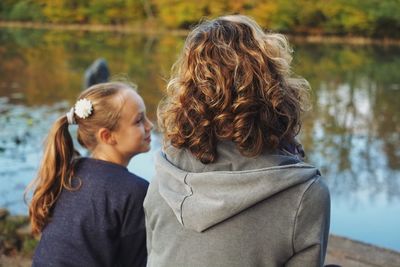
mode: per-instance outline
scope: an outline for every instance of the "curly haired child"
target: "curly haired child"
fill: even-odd
[[[156,157],[156,173],[150,184],[144,204],[146,218],[148,267],[179,266],[224,266],[228,267],[259,266],[323,266],[328,238],[330,215],[330,201],[329,192],[316,168],[302,161],[301,149],[295,138],[301,127],[301,115],[306,105],[308,84],[304,79],[293,77],[290,69],[291,50],[285,37],[275,33],[266,33],[251,19],[245,16],[235,15],[222,17],[203,22],[191,31],[187,38],[179,60],[175,63],[173,75],[168,84],[166,97],[158,110],[159,122],[164,138],[164,149]]]

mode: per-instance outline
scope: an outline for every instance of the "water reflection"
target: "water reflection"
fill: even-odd
[[[371,203],[378,193],[383,193],[389,201],[400,198],[400,116],[398,111],[400,104],[400,78],[397,71],[400,66],[400,48],[358,47],[303,46],[298,48],[297,60],[297,68],[298,73],[310,79],[314,92],[313,110],[307,114],[306,122],[303,129],[302,140],[310,156],[310,161],[314,162],[322,168],[327,177],[331,190],[343,198],[352,198],[354,192],[367,190]]]
[[[295,72],[307,78],[311,82],[313,110],[306,114],[300,138],[306,150],[310,162],[320,167],[332,192],[332,230],[337,233],[400,250],[400,237],[396,228],[400,221],[400,77],[397,72],[400,67],[400,47],[391,47],[328,45],[313,45],[295,44]],[[158,36],[129,35],[117,33],[101,33],[0,29],[0,98],[0,128],[0,206],[8,206],[15,213],[27,212],[21,201],[22,189],[34,175],[40,157],[41,143],[50,123],[60,114],[67,110],[81,90],[84,70],[97,58],[102,57],[108,61],[112,75],[123,74],[129,77],[139,85],[139,91],[146,103],[150,118],[155,121],[155,111],[171,67],[182,47],[183,38],[165,35]],[[135,159],[132,166],[149,166],[137,172],[149,178],[153,174],[151,154]],[[365,219],[377,227],[371,235],[368,226],[363,227]],[[152,149],[160,147],[158,140]],[[379,211],[381,217],[373,218]]]
[[[3,97],[0,100],[0,129],[0,167],[0,206],[9,208],[14,213],[28,213],[21,198],[25,187],[33,177],[39,163],[42,146],[43,141],[49,126],[49,122],[54,121],[60,113],[64,111],[68,105],[66,102],[59,102],[50,106],[30,107],[22,105],[17,105],[9,103],[7,98]]]
[[[161,96],[159,89],[165,85],[165,78],[169,76],[169,70],[183,41],[174,37],[164,36],[162,38],[148,37],[140,35],[128,35],[117,33],[96,33],[74,32],[19,30],[10,31],[3,28],[0,32],[0,40],[2,44],[0,51],[2,62],[0,66],[0,91],[2,96],[11,96],[16,93],[20,93],[24,96],[23,103],[30,106],[53,103],[58,100],[67,100],[72,102],[82,88],[82,74],[95,58],[104,57],[108,62],[112,75],[119,75],[128,76],[139,85],[140,94],[145,95],[150,110],[154,111]]]

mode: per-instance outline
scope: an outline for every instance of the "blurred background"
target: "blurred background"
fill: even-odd
[[[149,117],[155,122],[157,105],[163,94],[171,67],[181,49],[189,29],[202,19],[229,14],[242,14],[252,16],[264,29],[286,33],[294,49],[293,71],[310,81],[313,108],[305,115],[303,128],[299,138],[305,149],[308,161],[320,168],[330,189],[332,198],[331,229],[332,233],[390,249],[400,251],[400,107],[400,0],[265,0],[212,0],[181,1],[157,0],[0,0],[0,205],[16,215],[27,215],[27,208],[23,201],[23,189],[33,179],[40,160],[43,140],[52,122],[70,109],[82,88],[84,72],[95,59],[104,58],[108,63],[112,75],[128,77],[137,84],[147,106]],[[154,171],[152,155],[160,146],[160,135],[154,131],[151,152],[134,158],[128,169],[150,180]]]

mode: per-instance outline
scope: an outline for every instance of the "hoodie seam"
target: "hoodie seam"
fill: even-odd
[[[207,175],[211,173],[226,174],[240,174],[257,173],[261,173],[267,171],[271,171],[289,169],[293,169],[297,168],[306,169],[314,169],[315,167],[311,165],[303,164],[301,165],[297,164],[293,164],[291,165],[278,166],[263,168],[250,170],[238,171],[214,171],[206,172],[194,173],[196,174]]]
[[[220,174],[240,174],[261,173],[269,171],[281,170],[290,169],[316,169],[314,166],[303,162],[298,162],[298,163],[279,166],[266,167],[255,169],[254,169],[239,171],[238,170],[234,171],[217,170],[197,172],[193,172],[186,170],[182,170],[177,166],[176,166],[169,160],[167,158],[165,153],[161,153],[161,155],[159,154],[160,159],[161,157],[161,164],[168,167],[166,164],[170,164],[175,167],[176,167],[178,172],[182,174],[189,175],[191,174],[204,176]]]
[[[312,179],[314,179],[312,183],[306,188],[301,197],[300,202],[297,209],[294,221],[293,231],[292,236],[292,253],[294,256],[295,252],[295,239],[297,223],[298,216],[306,194],[314,184],[318,181],[321,176],[320,177],[317,173]]]
[[[183,182],[184,180],[184,184],[189,187],[190,191],[190,194],[185,196],[182,201],[180,207],[180,217],[182,225],[185,226],[183,219],[183,205],[186,199],[191,196],[193,195],[193,191],[191,186],[187,183],[187,178],[189,174],[190,173],[186,173]]]
[[[240,174],[255,173],[269,171],[280,170],[297,168],[304,169],[310,169],[314,168],[315,170],[315,167],[309,164],[303,163],[295,163],[297,164],[292,164],[280,166],[267,167],[263,168],[247,170],[239,171],[222,171],[216,170],[210,171],[196,172],[184,171],[186,175],[190,174],[197,175],[204,175],[206,176],[212,174],[212,175],[219,174]],[[162,161],[166,161],[176,167],[173,163],[168,160],[168,159],[161,155]],[[166,163],[161,163],[164,164]]]

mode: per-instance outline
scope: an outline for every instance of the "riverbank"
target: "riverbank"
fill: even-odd
[[[55,24],[49,23],[0,21],[0,28],[15,28],[38,29],[72,31],[108,32],[115,32],[131,34],[144,34],[152,36],[167,34],[177,36],[185,36],[190,32],[187,30],[161,28],[151,24],[139,25],[105,25],[99,24],[95,25],[89,24]],[[341,44],[364,45],[369,45],[400,46],[400,39],[385,38],[377,39],[359,36],[345,36],[323,35],[303,35],[285,34],[290,39],[296,42],[315,43],[330,43]]]
[[[357,241],[347,238],[334,235],[331,234],[329,238],[328,249],[325,264],[334,264],[346,267],[396,267],[400,266],[400,252],[383,248]]]
[[[344,267],[393,267],[400,266],[400,253],[376,247],[368,245],[342,237],[331,235],[326,258],[325,264],[335,264]],[[31,266],[31,258],[26,256],[18,255],[12,257],[0,255],[0,267],[27,267]]]
[[[70,31],[79,31],[102,32],[114,32],[130,34],[145,34],[150,36],[155,35],[159,35],[168,34],[176,36],[186,36],[189,31],[185,30],[166,30],[151,24],[139,25],[107,25],[99,24],[95,25],[89,24],[56,24],[48,23],[26,22],[18,22],[0,21],[0,28],[15,28],[36,29],[38,30],[43,29],[47,30]]]
[[[400,266],[400,252],[382,248],[334,235],[330,235],[329,239],[327,255],[325,264],[333,264],[340,265],[344,267],[391,267]],[[7,210],[0,208],[0,267],[20,267],[31,266],[31,260],[34,249],[38,241],[30,233],[30,229],[27,216],[10,216]]]

